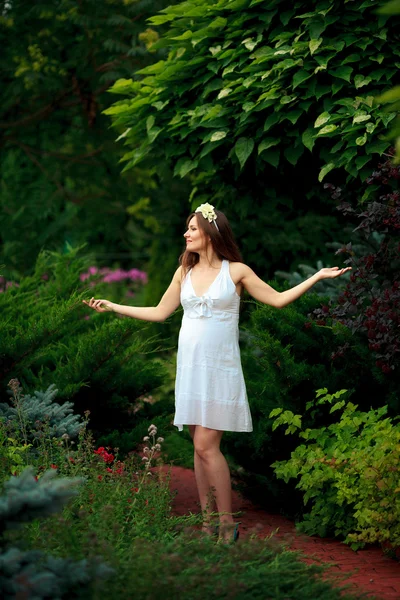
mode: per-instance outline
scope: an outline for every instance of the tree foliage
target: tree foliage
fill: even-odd
[[[212,4],[191,0],[163,10],[150,20],[151,26],[170,27],[154,47],[169,50],[168,58],[139,71],[142,80],[121,79],[110,90],[122,97],[107,111],[126,146],[125,173],[142,162],[146,165],[157,159],[168,162],[176,175],[191,182],[193,190],[189,200],[192,206],[208,200],[229,213],[242,246],[245,259],[263,276],[271,277],[273,270],[293,268],[305,257],[309,263],[320,259],[328,265],[332,259],[325,243],[341,240],[342,218],[332,214],[332,203],[321,191],[320,183],[332,169],[338,181],[363,179],[390,143],[381,137],[395,116],[374,103],[374,97],[388,88],[399,64],[397,20],[374,12],[380,3],[359,0],[346,4],[324,0],[288,2],[248,0],[220,0]],[[171,198],[171,208],[178,211],[178,204]]]
[[[146,205],[157,190],[155,168],[133,170],[125,178],[120,177],[119,154],[108,120],[101,112],[113,101],[107,90],[118,78],[131,76],[132,71],[150,64],[164,53],[152,51],[152,44],[159,35],[146,24],[146,19],[167,4],[167,0],[107,0],[100,2],[93,0],[64,0],[31,2],[27,0],[0,3],[0,41],[3,49],[0,58],[0,158],[2,169],[0,181],[0,236],[2,260],[10,277],[28,272],[33,268],[37,254],[43,247],[60,250],[68,244],[78,245],[86,241],[99,255],[99,260],[103,265],[130,255],[137,267],[148,259],[149,231],[157,225]]]
[[[235,179],[249,162],[248,171],[262,176],[267,164],[277,168],[281,162],[296,163],[315,148],[319,156],[321,181],[332,168],[342,167],[354,177],[372,160],[374,154],[381,154],[389,145],[379,137],[396,114],[385,112],[373,102],[374,95],[388,86],[400,63],[395,20],[388,21],[385,15],[377,16],[375,10],[380,3],[360,1],[345,4],[325,0],[314,0],[313,4],[302,2],[263,2],[259,0],[220,0],[212,5],[196,0],[192,0],[165,9],[149,21],[154,25],[169,24],[169,30],[154,47],[170,49],[169,58],[141,70],[142,81],[119,81],[112,87],[112,92],[132,96],[117,103],[106,112],[114,117],[115,125],[123,127],[127,145],[134,148],[125,154],[128,170],[151,152],[164,156],[174,164],[176,174],[182,177],[191,172],[212,174],[227,169]]]

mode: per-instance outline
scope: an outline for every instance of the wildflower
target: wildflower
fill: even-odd
[[[150,451],[151,450],[147,447],[146,446],[143,450],[143,452],[146,456]]]
[[[148,429],[149,433],[151,430],[156,430],[157,432],[157,429],[155,425],[153,424],[151,424]]]
[[[100,481],[102,481],[103,478],[102,475],[98,475],[97,479]]]
[[[58,469],[58,466],[54,464],[51,464],[50,468],[51,467],[53,469]]]
[[[98,449],[93,452],[96,454],[102,454],[105,450],[105,448],[103,447],[99,447]]]
[[[161,446],[160,444],[156,444],[154,447],[155,452],[156,451],[160,451],[161,450]]]
[[[132,492],[137,493],[139,492],[139,488],[134,487],[129,490]]]
[[[8,384],[8,385],[14,394],[17,394],[19,390],[20,386],[20,383],[18,379],[11,379]]]
[[[143,441],[147,442],[148,440],[149,442],[150,438],[149,436],[145,436],[143,439]]]
[[[75,462],[74,458],[70,457],[67,459],[73,464],[75,464]]]
[[[142,457],[142,461],[146,461],[145,462],[149,461],[149,458],[147,456],[143,456],[145,457]]]
[[[64,433],[61,437],[61,438],[66,440],[70,439],[70,436],[66,433]]]
[[[106,472],[113,473],[113,469],[109,468],[108,466],[106,470],[108,471]]]
[[[160,437],[157,439],[157,443],[161,443],[164,442],[164,438]]]

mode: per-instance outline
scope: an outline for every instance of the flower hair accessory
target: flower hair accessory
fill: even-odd
[[[216,222],[217,216],[214,209],[214,206],[213,206],[208,203],[204,203],[206,204],[201,204],[197,209],[196,207],[195,213],[200,212],[204,218],[208,220],[211,224],[212,221],[219,232],[219,229]]]

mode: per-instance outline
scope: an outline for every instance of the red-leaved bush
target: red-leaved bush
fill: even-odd
[[[366,185],[374,185],[376,199],[365,206],[355,208],[348,202],[343,199],[343,190],[330,184],[325,184],[325,188],[330,190],[333,198],[343,200],[337,208],[344,214],[360,222],[354,230],[360,234],[364,241],[364,245],[358,245],[356,250],[352,243],[346,244],[335,253],[346,256],[344,263],[352,267],[352,273],[349,283],[336,301],[315,310],[314,314],[317,324],[324,325],[328,319],[345,325],[354,333],[360,333],[364,336],[369,349],[375,356],[375,364],[385,375],[393,372],[400,362],[400,193],[399,189],[400,167],[395,165],[388,159],[378,167],[366,181]],[[332,354],[332,359],[344,355],[347,349],[345,345]]]

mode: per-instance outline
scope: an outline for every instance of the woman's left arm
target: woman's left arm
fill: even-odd
[[[318,282],[324,279],[339,277],[351,269],[351,267],[339,269],[339,267],[323,268],[308,279],[288,290],[281,292],[275,290],[259,278],[249,266],[241,264],[240,267],[241,275],[240,279],[244,287],[252,297],[259,301],[277,308],[283,308],[301,296]]]

